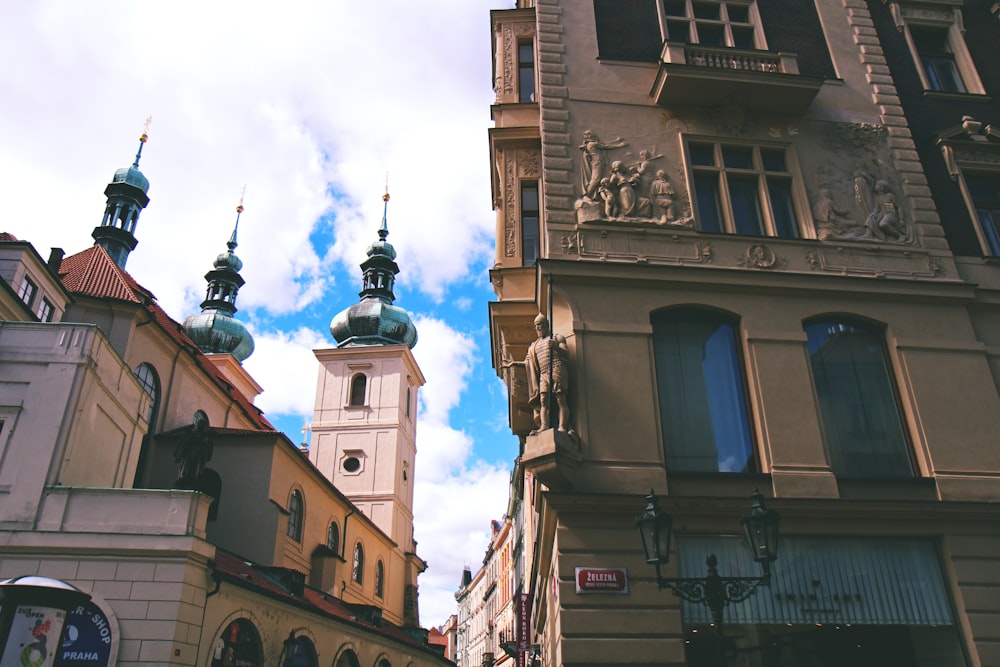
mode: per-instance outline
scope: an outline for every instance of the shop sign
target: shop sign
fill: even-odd
[[[623,594],[629,594],[627,568],[611,568],[577,567],[575,570],[576,594],[604,593]]]
[[[109,661],[112,642],[112,635],[109,621],[99,608],[90,601],[70,611],[66,620],[63,642],[54,667],[106,667]]]

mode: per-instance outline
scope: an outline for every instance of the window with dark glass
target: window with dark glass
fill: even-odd
[[[327,539],[327,547],[333,552],[337,553],[339,549],[339,527],[335,520],[329,524]]]
[[[378,597],[384,597],[384,567],[383,563],[380,559],[376,564],[374,593]]]
[[[303,501],[301,493],[295,489],[290,496],[288,506],[288,512],[287,535],[297,542],[301,542],[302,537],[303,515]]]
[[[963,175],[973,207],[987,254],[993,256],[1000,256],[1000,173],[974,172],[966,171]]]
[[[697,228],[706,232],[723,232],[754,236],[775,236],[797,239],[800,235],[792,193],[792,175],[784,148],[750,145],[733,145],[692,141],[688,146],[695,197]]]
[[[362,546],[359,541],[355,546],[353,554],[352,571],[352,580],[360,585],[363,582],[364,570],[364,551]]]
[[[714,311],[686,308],[659,311],[652,316],[654,354],[665,455],[668,472],[754,472],[756,467],[745,393],[745,385],[734,320]]]
[[[959,72],[955,57],[949,43],[949,28],[942,26],[928,26],[910,25],[910,33],[923,70],[928,88],[935,91],[959,93],[967,92]]]
[[[535,266],[539,255],[539,187],[537,181],[526,181],[521,183],[521,238],[522,266]]]
[[[535,102],[535,72],[534,51],[532,42],[520,42],[517,47],[518,49],[518,62],[519,102],[526,103]]]
[[[831,466],[835,474],[844,477],[911,477],[914,472],[909,445],[900,414],[900,409],[887,358],[882,329],[868,324],[838,319],[823,320],[805,323],[808,351],[819,409],[821,426]]]
[[[752,2],[741,2],[737,0],[718,1],[706,0],[662,0],[667,32],[666,40],[693,43],[709,46],[731,47],[749,49],[758,48],[755,36],[754,22],[752,18]]]
[[[38,289],[36,284],[25,275],[18,292],[18,295],[22,302],[30,308],[32,305]]]
[[[599,58],[654,62],[659,59],[663,44],[656,4],[659,0],[594,0],[594,8]]]
[[[351,379],[350,406],[365,406],[367,378],[366,375],[362,373],[358,373]]]

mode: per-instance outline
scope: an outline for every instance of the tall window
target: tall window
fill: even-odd
[[[691,141],[688,146],[696,202],[698,229],[708,232],[724,232],[756,236],[777,236],[787,238],[798,238],[800,234],[794,207],[791,172],[788,166],[786,152],[783,148],[745,145],[731,145]]]
[[[540,252],[539,245],[539,187],[537,181],[526,181],[521,183],[521,238],[522,266],[528,267],[535,266]]]
[[[736,343],[736,329],[730,319],[712,311],[685,308],[660,311],[652,316],[655,364],[667,470],[678,472],[751,472],[756,470],[745,393],[741,362]]]
[[[959,93],[967,92],[959,72],[954,54],[949,43],[949,28],[941,26],[926,26],[912,25],[909,29],[926,81],[927,89],[935,91]]]
[[[338,553],[339,547],[339,528],[336,521],[331,521],[328,529],[327,542],[327,547],[335,553]]]
[[[355,545],[353,554],[352,573],[352,580],[360,585],[363,582],[364,570],[364,551],[360,542]]]
[[[752,2],[742,2],[738,0],[717,1],[709,0],[663,0],[663,10],[666,26],[666,40],[701,44],[705,46],[717,46],[750,49],[758,48],[755,34]]]
[[[518,101],[524,103],[535,102],[535,69],[533,44],[530,42],[520,42],[518,45],[518,71],[519,93]]]
[[[38,289],[36,284],[25,275],[18,292],[18,295],[22,302],[30,308],[32,305]]]
[[[384,597],[384,567],[383,563],[380,559],[376,564],[375,577],[375,584],[374,591],[376,596],[381,598]]]
[[[350,401],[349,405],[354,406],[361,406],[365,405],[367,379],[366,375],[362,373],[357,373],[352,379],[351,384]]]
[[[1000,173],[974,172],[964,171],[963,176],[966,184],[982,237],[987,254],[994,256],[1000,256]]]
[[[913,475],[913,467],[895,390],[887,360],[883,332],[878,328],[857,322],[836,319],[812,321],[804,326],[824,438],[832,468],[839,477],[909,477]]]
[[[303,515],[303,501],[301,493],[297,490],[293,490],[290,496],[288,506],[288,514],[287,535],[296,541],[301,543],[302,537]]]

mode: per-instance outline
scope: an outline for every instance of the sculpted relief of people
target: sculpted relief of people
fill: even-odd
[[[914,243],[913,230],[904,218],[897,199],[888,180],[876,177],[864,168],[855,170],[850,176],[826,170],[817,175],[818,189],[813,205],[813,214],[819,240],[849,240],[906,244]]]
[[[664,225],[692,226],[692,216],[679,216],[675,192],[664,169],[655,169],[654,162],[665,157],[647,149],[639,150],[638,159],[629,164],[623,159],[609,160],[608,152],[627,147],[628,143],[619,136],[610,141],[602,141],[593,130],[586,130],[579,148],[582,153],[582,170],[581,197],[576,203],[578,222],[608,221],[648,222]]]

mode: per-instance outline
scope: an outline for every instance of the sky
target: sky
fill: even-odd
[[[139,167],[151,183],[127,269],[178,322],[197,311],[207,288],[203,277],[232,234],[238,204],[245,186],[236,253],[244,262],[237,315],[253,334],[257,350],[243,365],[265,390],[255,401],[271,422],[298,444],[311,415],[318,367],[312,349],[334,345],[328,326],[334,315],[358,300],[365,249],[377,236],[388,181],[388,239],[399,253],[395,303],[411,313],[420,335],[414,354],[427,380],[420,394],[415,477],[415,538],[429,569],[420,578],[421,624],[440,625],[455,611],[454,596],[464,566],[479,567],[488,542],[490,520],[503,517],[517,441],[507,426],[505,389],[490,365],[487,302],[494,298],[487,273],[494,260],[495,215],[491,203],[487,131],[492,92],[490,9],[513,7],[513,0],[215,2],[38,1],[0,4],[0,121],[0,229],[32,243],[44,258],[53,246],[72,254],[88,248],[104,211],[104,189],[117,169],[132,164],[147,117],[152,118]]]

